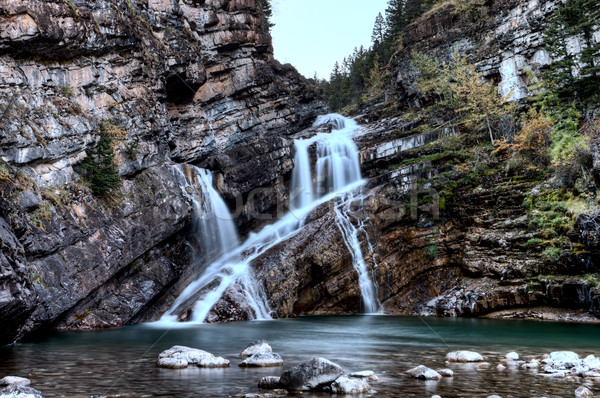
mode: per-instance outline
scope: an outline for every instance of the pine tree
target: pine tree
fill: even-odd
[[[554,61],[544,75],[545,80],[550,83],[551,87],[559,96],[568,99],[574,97],[583,109],[583,99],[594,92],[600,100],[600,65],[595,61],[600,50],[600,43],[594,43],[593,37],[595,25],[600,17],[600,4],[595,0],[567,0],[564,4],[560,4],[550,19],[548,26],[544,32],[544,37],[547,49]],[[582,45],[582,52],[577,56],[569,53],[567,41],[577,37]]]
[[[264,17],[266,22],[266,26],[262,28],[266,31],[270,31],[271,28],[276,25],[271,22],[271,18],[273,14],[272,9],[270,2],[270,0],[257,0],[257,3],[260,8],[260,10]]]
[[[385,38],[385,34],[386,28],[384,18],[380,11],[376,18],[373,29],[371,40],[374,45],[383,43]]]

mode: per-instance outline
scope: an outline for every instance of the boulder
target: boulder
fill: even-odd
[[[189,363],[184,359],[180,358],[171,358],[168,357],[164,358],[160,358],[157,363],[157,366],[163,368],[174,369],[178,369],[187,368]]]
[[[244,367],[266,367],[283,366],[283,361],[281,357],[278,353],[268,352],[257,352],[250,357],[244,360],[239,366]]]
[[[456,352],[451,352],[446,355],[446,361],[451,362],[483,362],[483,357],[479,353],[471,351],[454,351]]]
[[[159,367],[161,362],[164,363],[177,366],[177,361],[166,361],[166,359],[173,359],[186,361],[189,364],[195,364],[200,367],[226,367],[230,366],[230,361],[221,357],[217,357],[212,354],[202,350],[183,346],[173,346],[173,347],[160,353],[159,356]],[[183,366],[183,362],[179,362],[179,366]]]
[[[591,370],[596,370],[600,371],[600,358],[597,358],[593,355],[588,355],[583,361],[583,365],[588,367]]]
[[[266,340],[261,339],[249,344],[243,351],[240,355],[240,357],[245,358],[251,357],[253,355],[259,352],[272,352],[272,347],[268,344]]]
[[[364,379],[368,381],[379,381],[379,378],[377,377],[373,371],[369,370],[365,371],[361,371],[352,373],[348,376],[355,378],[360,378]]]
[[[519,354],[515,352],[510,352],[505,355],[506,360],[507,359],[512,360],[518,360],[519,358]]]
[[[331,388],[331,392],[335,394],[356,394],[370,391],[370,386],[365,379],[345,376],[341,376],[332,383]]]
[[[579,355],[574,352],[568,351],[559,351],[550,353],[549,359],[553,362],[551,363],[554,368],[563,368],[568,369],[577,366],[581,364],[581,359],[580,361]]]
[[[261,378],[258,384],[258,387],[262,389],[269,389],[271,390],[280,388],[281,384],[280,383],[280,377],[274,376],[267,376]]]
[[[281,385],[288,390],[299,391],[305,391],[316,390],[328,386],[344,374],[343,369],[338,365],[324,358],[317,358],[315,357],[301,363],[283,372],[280,379]]]
[[[579,386],[575,391],[575,396],[578,397],[593,397],[593,392],[586,387],[584,386]]]
[[[439,373],[425,366],[421,365],[417,367],[409,370],[406,372],[413,378],[424,380],[439,380],[443,377]]]
[[[1,379],[0,380],[0,387],[3,387],[11,385],[19,384],[23,386],[27,386],[30,385],[30,380],[26,378],[15,376],[7,376]]]
[[[443,377],[453,377],[453,371],[450,369],[440,369],[436,371]]]
[[[15,384],[11,384],[7,386],[0,389],[0,397],[3,398],[44,398],[41,392],[22,383],[17,383]]]

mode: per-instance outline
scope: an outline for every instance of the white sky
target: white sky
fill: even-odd
[[[341,62],[345,56],[351,55],[355,47],[362,45],[366,48],[371,45],[371,37],[374,21],[379,12],[384,13],[388,0],[272,0],[273,15],[272,22],[276,24],[272,29],[273,42],[275,57],[282,63],[292,63],[301,73],[310,78],[317,72],[319,78],[328,78],[336,61]]]

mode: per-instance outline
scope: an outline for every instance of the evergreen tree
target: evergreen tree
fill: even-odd
[[[270,0],[257,0],[257,4],[258,4],[260,10],[264,17],[266,22],[266,26],[263,27],[263,30],[268,31],[276,24],[271,23],[271,18],[273,14],[272,9],[270,2]]]
[[[596,61],[598,52],[600,52],[600,43],[593,43],[594,26],[600,17],[600,4],[595,0],[568,0],[563,4],[559,4],[549,22],[548,26],[544,32],[546,47],[554,61],[544,76],[558,96],[564,98],[575,98],[582,108],[583,100],[591,94],[596,94],[600,100],[600,65]],[[569,54],[568,41],[574,38],[578,38],[582,46],[582,51],[579,55]]]

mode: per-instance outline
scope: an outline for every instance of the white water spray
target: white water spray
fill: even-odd
[[[290,196],[290,212],[275,223],[267,226],[257,233],[252,233],[243,244],[227,252],[207,267],[201,276],[189,285],[176,300],[169,311],[160,320],[164,322],[177,322],[177,316],[185,306],[195,302],[191,318],[192,322],[202,323],[214,306],[221,298],[229,286],[236,283],[241,287],[255,319],[271,319],[270,311],[265,294],[255,281],[252,272],[251,262],[268,250],[291,238],[302,229],[306,217],[313,208],[332,199],[343,197],[351,201],[352,195],[348,194],[362,185],[358,153],[357,148],[352,139],[352,135],[358,125],[354,121],[335,114],[318,117],[314,125],[331,124],[335,129],[330,133],[320,133],[308,139],[295,141],[295,165],[292,175],[292,182]],[[375,289],[369,277],[358,239],[358,230],[351,224],[348,214],[349,209],[340,201],[336,206],[337,223],[344,238],[344,242],[352,254],[353,262],[358,273],[366,311],[374,313],[378,305]],[[310,147],[316,143],[316,156],[315,173],[312,173],[310,158]]]

